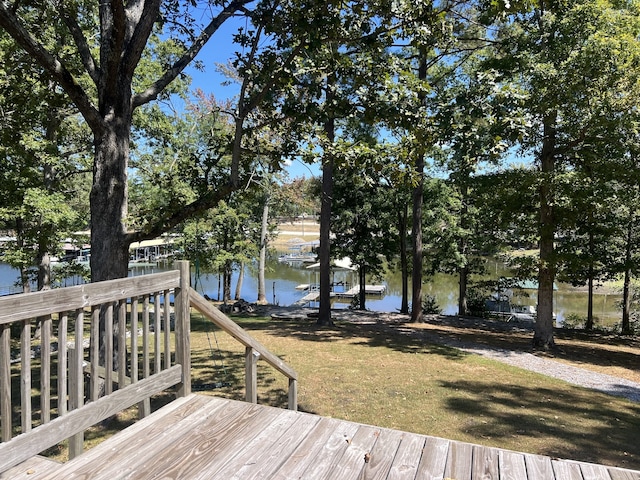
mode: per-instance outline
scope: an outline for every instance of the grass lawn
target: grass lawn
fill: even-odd
[[[403,325],[404,335],[397,326],[340,322],[334,327],[318,329],[312,321],[294,321],[233,317],[237,322],[299,373],[299,410],[347,420],[514,450],[636,469],[640,469],[640,404],[602,394],[428,341],[424,331],[430,329],[442,334],[480,342],[526,349],[529,335],[428,325]],[[244,348],[196,313],[192,317],[192,358],[194,391],[238,399],[244,398]],[[639,355],[637,340],[622,342],[576,335],[558,334],[559,360],[632,378],[638,375]],[[287,380],[264,362],[259,362],[259,403],[286,407]],[[230,385],[214,388],[219,382],[225,382]]]

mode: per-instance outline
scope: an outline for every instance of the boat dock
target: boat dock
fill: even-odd
[[[372,295],[383,295],[386,291],[386,285],[365,285],[365,293]],[[344,292],[336,292],[336,296],[349,297],[354,297],[360,294],[360,284],[354,286],[348,290]]]
[[[307,291],[307,294],[293,304],[293,306],[303,306],[309,303],[318,301],[320,293],[318,284],[301,284],[296,286],[296,290]],[[346,289],[348,290],[338,291],[332,290],[330,296],[337,298],[353,298],[358,296],[360,292],[360,285],[354,285],[353,287]],[[386,285],[365,285],[365,293],[369,295],[375,295],[382,296],[386,291]],[[336,286],[347,287],[343,284],[336,285],[332,285],[332,289]]]

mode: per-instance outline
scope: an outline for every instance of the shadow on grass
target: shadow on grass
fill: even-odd
[[[603,395],[601,402],[594,403],[594,394],[590,392],[572,394],[566,391],[559,392],[553,389],[528,387],[523,385],[495,386],[482,381],[463,381],[451,382],[441,381],[441,385],[453,393],[447,400],[447,405],[450,410],[469,416],[473,419],[464,425],[464,432],[480,438],[517,437],[552,437],[555,441],[543,447],[544,451],[538,452],[552,457],[569,458],[579,458],[584,461],[635,468],[640,467],[640,444],[636,441],[640,427],[640,405],[630,403],[624,408],[620,409],[620,403],[610,403]],[[571,417],[580,419],[572,425],[566,421]]]
[[[461,359],[469,355],[458,349],[440,345],[421,335],[416,335],[411,332],[407,333],[399,332],[396,327],[380,323],[357,323],[338,321],[331,327],[319,327],[312,321],[304,322],[292,321],[260,320],[236,317],[235,319],[246,331],[257,330],[263,330],[275,336],[294,338],[306,342],[325,342],[351,340],[355,344],[389,348],[402,353],[428,353],[441,355],[451,359]]]
[[[208,350],[193,351],[191,357],[193,377],[192,382],[192,391],[200,393],[209,394],[235,400],[245,400],[245,357],[236,351],[218,348],[214,351]],[[288,404],[288,391],[278,386],[276,376],[281,374],[276,372],[267,364],[259,361],[257,374],[258,394],[258,403],[278,407],[286,408]]]
[[[452,358],[463,354],[447,347],[440,348],[436,346],[444,344],[462,348],[468,346],[490,349],[500,349],[516,351],[532,352],[532,331],[515,324],[485,319],[439,316],[428,323],[424,329],[409,325],[382,323],[356,323],[339,321],[332,327],[318,327],[313,320],[300,320],[288,321],[242,317],[238,316],[234,318],[246,329],[262,329],[271,331],[276,335],[294,336],[302,341],[323,342],[354,337],[366,338],[370,346],[386,346],[402,352],[414,353],[424,350],[428,344],[437,350],[432,352],[442,354]],[[578,330],[556,329],[555,336],[559,346],[556,350],[542,354],[548,357],[565,359],[573,362],[602,367],[616,366],[627,369],[636,369],[640,362],[640,340],[634,337],[626,337],[599,332],[587,332]]]

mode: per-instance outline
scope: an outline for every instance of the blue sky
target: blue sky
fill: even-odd
[[[237,32],[238,27],[244,24],[244,20],[232,20],[223,24],[208,43],[203,47],[196,59],[204,65],[205,71],[199,71],[192,66],[186,68],[186,73],[192,77],[192,90],[199,88],[206,93],[212,93],[218,101],[232,98],[238,93],[238,84],[233,84],[226,86],[222,85],[227,79],[217,71],[216,64],[223,64],[232,59],[237,47],[232,41],[233,34]],[[295,160],[287,169],[291,178],[316,176],[320,175],[319,165],[308,165]]]

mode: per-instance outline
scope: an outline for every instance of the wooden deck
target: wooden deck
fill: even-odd
[[[282,479],[444,479],[467,480],[485,479],[508,480],[566,479],[575,480],[640,480],[640,472],[606,467],[508,451],[332,419],[304,413],[201,395],[192,395],[178,399],[68,463],[60,465],[36,457],[0,475],[0,479],[86,479],[97,480],[169,478],[180,479],[248,479],[259,478]]]

